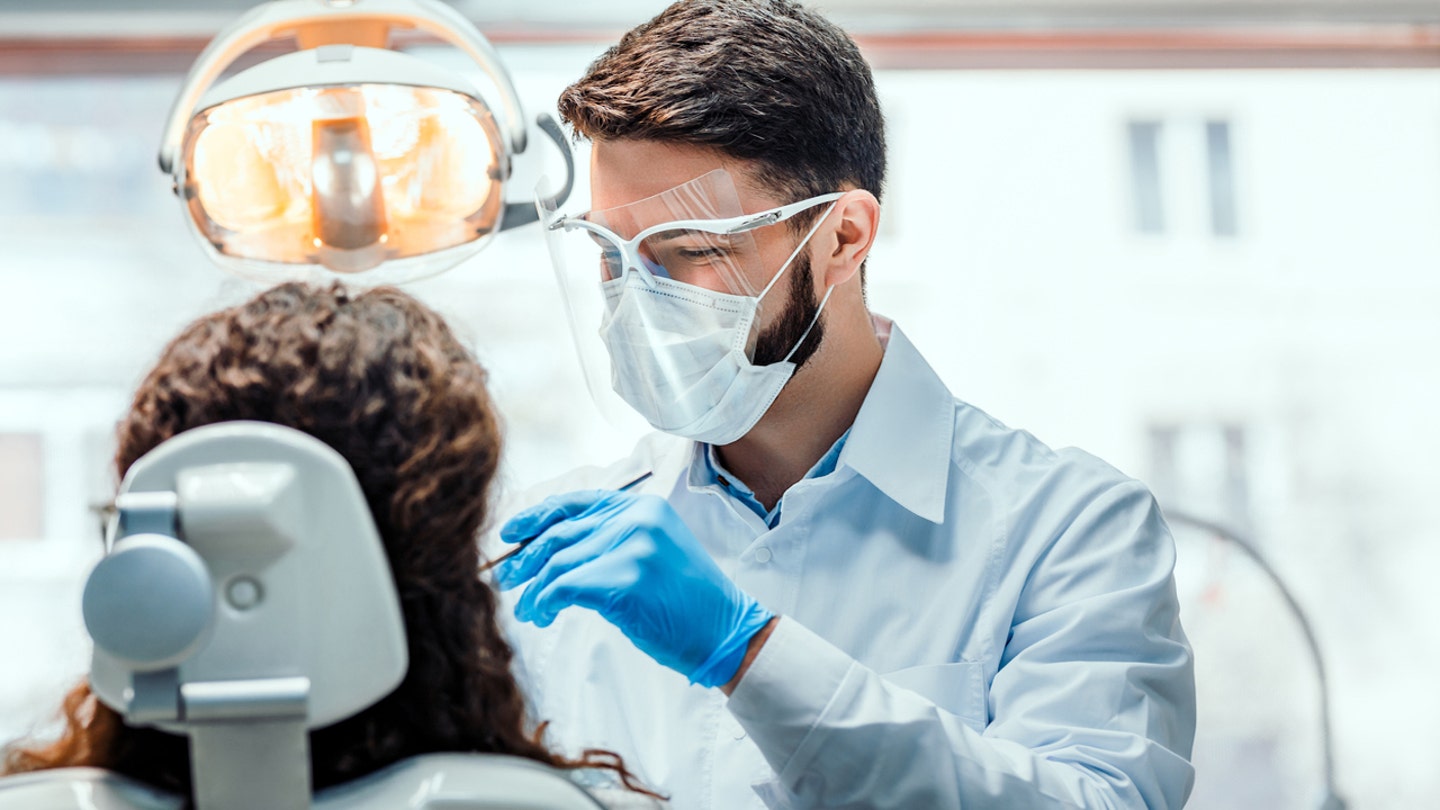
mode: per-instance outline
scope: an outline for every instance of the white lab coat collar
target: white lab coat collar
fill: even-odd
[[[892,500],[919,517],[938,525],[944,522],[955,422],[955,397],[896,325],[882,316],[872,315],[875,331],[886,350],[881,365],[852,426],[836,465],[837,471],[848,466]],[[693,492],[716,486],[710,479],[704,455],[707,445],[691,441],[688,453],[683,453],[684,482]],[[665,471],[656,470],[658,476],[665,479]]]
[[[955,399],[946,386],[897,326],[883,317],[873,316],[876,332],[885,346],[883,361],[856,418],[837,464],[851,467],[892,500],[923,519],[939,524],[944,521],[955,424]]]

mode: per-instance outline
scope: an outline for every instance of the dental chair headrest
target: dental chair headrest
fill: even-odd
[[[213,716],[266,715],[268,701],[285,714],[302,700],[306,728],[323,727],[359,712],[399,686],[408,666],[403,618],[381,540],[355,475],[341,454],[306,433],[269,423],[231,422],[201,427],[173,437],[137,461],[122,481],[107,539],[113,546],[86,583],[83,605],[85,623],[95,642],[91,684],[98,697],[132,722],[184,734]]]
[[[355,474],[340,454],[306,433],[265,422],[229,422],[190,430],[163,443],[135,463],[122,483],[109,533],[112,551],[96,568],[86,586],[83,607],[86,625],[95,642],[91,684],[99,698],[133,722],[183,734],[212,714],[238,716],[267,702],[303,701],[306,727],[319,728],[353,715],[395,689],[408,668],[403,618],[382,544]]]
[[[408,665],[403,619],[383,547],[359,484],[343,457],[305,433],[267,423],[231,422],[194,429],[170,439],[136,462],[121,485],[107,539],[112,548],[91,574],[82,599],[86,625],[95,642],[90,685],[101,700],[123,714],[129,725],[152,726],[189,737],[194,805],[199,810],[390,810],[597,810],[601,804],[555,768],[510,755],[434,754],[408,758],[362,778],[312,796],[308,730],[341,721],[380,700],[402,681]],[[41,807],[71,810],[173,810],[189,804],[186,798],[157,791],[126,777],[92,768],[69,768],[0,778],[0,810]]]
[[[107,535],[108,553],[87,580],[81,608],[94,643],[90,686],[132,726],[152,726],[189,737],[192,788],[200,810],[234,810],[257,807],[292,810],[310,807],[312,797],[308,730],[329,725],[367,708],[399,685],[408,667],[403,617],[379,536],[354,472],[337,452],[305,433],[267,423],[231,422],[194,429],[168,440],[137,461],[123,480]]]

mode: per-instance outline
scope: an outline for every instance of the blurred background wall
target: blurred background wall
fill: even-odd
[[[1432,761],[1440,746],[1440,611],[1433,600],[1440,563],[1440,425],[1433,416],[1440,382],[1440,10],[1432,2],[845,2],[819,4],[859,37],[874,65],[889,125],[891,165],[882,232],[868,271],[872,309],[897,319],[958,396],[1056,446],[1080,445],[1150,484],[1164,504],[1226,524],[1253,538],[1308,612],[1330,667],[1338,786],[1356,809],[1429,807],[1440,786]],[[155,161],[161,123],[195,52],[247,2],[0,2],[0,742],[48,728],[61,695],[88,666],[78,590],[101,548],[95,507],[113,495],[113,425],[162,345],[195,315],[248,298],[256,289],[206,264]],[[1194,808],[1313,808],[1322,782],[1317,683],[1297,626],[1274,589],[1230,543],[1178,528],[1183,619],[1196,649],[1201,705]],[[465,265],[410,289],[450,318],[486,363],[507,425],[507,490],[625,452],[639,432],[598,418],[584,389],[541,236],[529,228],[506,235]],[[554,97],[617,35],[664,5],[636,0],[603,4],[456,3],[498,44],[530,113],[553,109]],[[546,165],[522,164],[508,195],[522,198]],[[419,40],[413,51],[463,70],[464,60]]]

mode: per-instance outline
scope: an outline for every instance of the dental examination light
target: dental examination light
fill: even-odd
[[[1318,680],[1322,742],[1324,787],[1317,810],[1346,810],[1347,804],[1339,793],[1336,784],[1328,681],[1323,657],[1313,630],[1304,612],[1279,575],[1253,542],[1238,532],[1215,522],[1180,511],[1166,509],[1163,514],[1169,523],[1188,526],[1214,535],[1231,542],[1253,561],[1265,576],[1273,584],[1301,628]]]
[[[262,282],[341,275],[368,283],[395,283],[438,273],[473,255],[498,233],[538,219],[532,198],[507,203],[503,194],[515,157],[527,150],[527,129],[518,95],[492,46],[460,13],[436,0],[271,0],[254,8],[216,35],[194,63],[167,120],[158,158],[185,210],[188,226],[222,268]],[[392,32],[405,30],[432,35],[464,52],[494,84],[500,115],[464,76],[388,47]],[[216,83],[227,68],[259,45],[292,38],[299,50],[263,62]],[[551,117],[542,114],[535,121],[566,159],[566,177],[555,196],[558,205],[573,186],[573,162],[562,131]]]

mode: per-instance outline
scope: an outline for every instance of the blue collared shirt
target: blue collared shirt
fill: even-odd
[[[831,468],[817,470],[787,490],[774,517],[763,514],[712,477],[705,446],[658,434],[643,441],[632,456],[604,471],[586,470],[546,488],[547,492],[614,486],[653,470],[641,490],[667,498],[729,578],[783,618],[729,699],[654,663],[593,612],[567,609],[549,629],[511,624],[540,720],[551,720],[550,739],[572,754],[590,746],[611,749],[682,810],[832,806],[887,808],[1180,808],[1191,788],[1195,701],[1191,653],[1180,626],[1173,580],[1174,544],[1153,499],[1142,485],[1078,449],[1054,450],[955,398],[900,331],[879,320],[878,332],[887,342],[883,363]]]
[[[767,510],[755,496],[754,492],[744,482],[724,468],[713,445],[705,445],[696,455],[696,463],[692,464],[690,475],[691,485],[698,487],[717,484],[738,501],[752,510],[772,529],[778,524],[784,503],[783,495],[773,509]],[[810,479],[823,477],[835,471],[839,457],[849,433],[848,429],[803,478]]]

